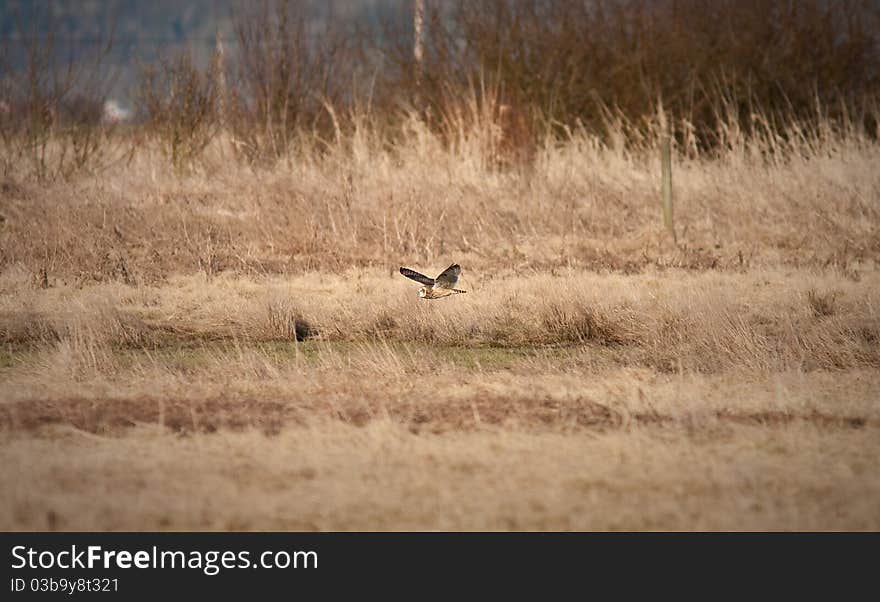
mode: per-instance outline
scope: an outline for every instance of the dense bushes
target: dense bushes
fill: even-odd
[[[487,0],[479,3],[457,0],[452,8],[439,6],[427,21],[429,48],[423,85],[426,97],[441,103],[450,87],[459,88],[482,76],[493,79],[502,89],[502,102],[528,107],[545,121],[571,125],[579,121],[596,131],[601,129],[610,109],[633,123],[654,112],[659,99],[671,115],[687,120],[695,129],[703,148],[717,143],[716,130],[734,115],[747,131],[758,114],[781,127],[784,121],[815,122],[819,116],[863,118],[880,91],[880,4],[859,0],[777,2],[772,0]],[[403,68],[396,89],[414,88],[406,75],[414,70]],[[398,65],[410,55],[397,53]]]
[[[424,28],[425,53],[419,64],[413,56],[412,2],[402,2],[395,16],[380,27],[318,15],[315,3],[282,0],[240,4],[233,18],[235,35],[225,55],[202,67],[184,53],[142,70],[139,92],[141,123],[156,136],[177,168],[193,162],[224,125],[239,156],[250,162],[271,162],[286,156],[303,134],[325,141],[346,127],[346,117],[368,117],[379,130],[396,127],[402,110],[415,113],[453,145],[462,137],[462,128],[480,128],[492,152],[514,144],[513,156],[532,157],[531,147],[545,134],[559,135],[577,126],[599,134],[624,131],[634,140],[657,130],[658,106],[686,151],[697,154],[725,146],[731,126],[744,134],[784,138],[792,129],[803,132],[837,123],[876,135],[876,105],[880,84],[880,4],[866,0],[581,0],[471,0],[427,1]],[[49,171],[41,154],[52,134],[60,99],[90,88],[71,78],[94,77],[84,70],[68,69],[64,80],[44,48],[19,70],[4,64],[3,127],[8,172],[12,148],[21,156],[26,148],[38,176]],[[95,124],[94,111],[68,111],[78,141],[71,165],[91,165],[101,140],[98,136],[83,141],[83,124]],[[11,116],[12,101],[28,108],[23,119]],[[30,139],[25,146],[10,143],[23,135]]]

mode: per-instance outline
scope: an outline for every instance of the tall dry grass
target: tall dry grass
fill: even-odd
[[[439,154],[462,180],[455,182],[414,145],[396,164],[391,151],[353,145],[336,156],[365,160],[360,165],[322,156],[263,172],[159,177],[162,155],[138,158],[131,171],[68,187],[20,185],[6,193],[0,302],[0,467],[0,523],[9,529],[875,529],[877,477],[870,464],[877,427],[878,282],[870,238],[877,225],[865,196],[875,181],[864,154],[843,150],[756,170],[749,161],[683,161],[676,180],[705,211],[682,235],[682,248],[664,246],[650,163],[576,138],[567,146],[546,148],[547,168],[528,177],[494,172],[461,155]],[[470,292],[450,302],[422,302],[396,268],[402,262],[426,272],[443,270],[451,255],[465,266],[462,285]],[[560,203],[545,197],[555,185],[572,205],[570,216],[586,212],[620,238],[579,227],[539,208]],[[439,212],[473,221],[454,222],[448,238],[422,226],[420,215]],[[706,253],[685,247],[707,231],[725,242]],[[572,170],[587,156],[611,167],[597,173]],[[825,204],[843,189],[851,195],[838,215]],[[736,222],[753,211],[783,222]],[[379,230],[375,210],[399,213]],[[793,203],[791,194],[813,187],[813,196]],[[424,129],[422,143],[444,147]],[[95,507],[94,488],[110,492]],[[426,207],[437,194],[446,207]],[[757,197],[746,207],[743,187]]]
[[[572,270],[554,276],[507,271],[494,275],[464,274],[470,295],[457,303],[428,303],[418,299],[413,288],[402,277],[355,269],[339,275],[320,274],[280,279],[177,277],[162,285],[131,287],[117,283],[85,287],[27,291],[6,289],[0,308],[0,338],[13,365],[21,358],[50,372],[24,370],[25,382],[59,379],[62,392],[68,383],[98,378],[123,383],[131,373],[151,368],[155,358],[184,358],[194,370],[216,355],[272,375],[292,368],[317,375],[361,369],[389,375],[427,375],[442,367],[534,363],[535,373],[542,373],[554,366],[574,371],[649,369],[662,374],[689,373],[718,374],[733,371],[761,374],[792,371],[875,369],[880,365],[880,320],[875,273],[855,282],[841,275],[763,270],[747,274],[700,274],[652,272],[638,276],[598,275]]]
[[[364,117],[350,134],[340,131],[334,142],[300,146],[286,163],[262,170],[238,164],[222,139],[209,143],[202,167],[186,176],[167,177],[173,167],[154,144],[143,145],[126,168],[74,183],[40,185],[10,181],[3,185],[2,268],[20,265],[35,276],[45,269],[50,281],[89,282],[115,279],[154,284],[174,273],[199,271],[211,276],[224,271],[261,275],[364,266],[443,262],[450,256],[472,268],[487,270],[502,267],[550,270],[563,267],[639,272],[651,266],[735,270],[756,266],[833,267],[853,277],[878,259],[876,143],[864,134],[829,127],[816,133],[793,130],[787,141],[746,136],[730,124],[727,149],[714,156],[689,156],[685,148],[674,148],[677,245],[669,244],[660,226],[658,136],[645,139],[640,147],[607,144],[584,130],[573,130],[564,142],[549,139],[536,150],[534,168],[527,171],[496,171],[497,123],[476,104],[466,104],[474,123],[460,123],[458,141],[450,146],[413,113],[402,124],[397,136],[387,137]]]

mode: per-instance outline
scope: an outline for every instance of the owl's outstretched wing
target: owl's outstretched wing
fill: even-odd
[[[435,279],[435,288],[454,289],[458,282],[461,271],[460,265],[456,264],[452,264]]]
[[[424,285],[428,286],[432,286],[435,284],[435,280],[413,270],[404,267],[400,267],[399,272],[406,277],[416,281]]]

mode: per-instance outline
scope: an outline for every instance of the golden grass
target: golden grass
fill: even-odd
[[[105,348],[150,348],[203,340],[225,340],[246,345],[275,341],[410,343],[417,351],[428,345],[476,347],[579,346],[590,351],[596,365],[612,364],[647,366],[662,371],[691,370],[707,372],[738,368],[761,370],[834,368],[879,365],[880,317],[877,310],[880,277],[872,270],[856,281],[831,271],[768,269],[745,272],[650,271],[637,275],[600,274],[560,268],[555,275],[508,269],[490,273],[464,272],[463,281],[471,292],[459,300],[430,303],[417,298],[415,285],[398,274],[357,268],[339,274],[312,273],[301,276],[263,278],[223,276],[208,280],[202,275],[172,277],[165,285],[132,287],[117,282],[81,287],[60,286],[47,290],[14,290],[0,298],[0,336],[12,349],[37,345],[57,351],[72,348],[93,356]]]
[[[64,427],[45,431],[42,437],[5,439],[0,451],[4,469],[0,523],[4,528],[125,530],[190,529],[402,530],[533,529],[876,529],[878,524],[877,429],[827,429],[811,423],[795,423],[779,428],[763,425],[718,424],[674,427],[660,431],[635,426],[623,431],[534,432],[516,429],[415,433],[390,420],[380,419],[360,427],[335,421],[306,428],[286,428],[270,438],[255,431],[217,433],[181,438],[153,428],[139,427],[120,438],[94,438]]]
[[[587,133],[574,133],[567,143],[546,143],[529,171],[501,171],[485,168],[487,150],[479,139],[450,148],[415,119],[393,144],[364,126],[329,146],[303,148],[271,170],[254,170],[236,163],[222,139],[213,146],[200,171],[180,179],[167,175],[170,168],[147,143],[126,168],[70,183],[47,185],[9,182],[2,187],[1,267],[20,266],[38,283],[45,269],[47,284],[115,280],[133,284],[160,282],[174,274],[201,271],[210,277],[229,270],[252,276],[322,271],[337,272],[356,266],[441,265],[451,256],[471,270],[582,268],[636,273],[651,267],[724,270],[777,266],[837,269],[853,278],[876,264],[880,250],[876,197],[880,179],[874,167],[880,159],[877,145],[856,136],[833,136],[780,150],[759,141],[733,140],[734,148],[716,159],[675,157],[676,224],[682,245],[674,246],[659,226],[659,156],[654,145],[637,150],[606,147]]]
[[[880,522],[874,499],[880,487],[880,474],[873,467],[880,427],[876,275],[855,282],[840,275],[774,272],[727,274],[680,272],[635,275],[505,276],[474,286],[465,303],[420,302],[408,281],[362,270],[342,275],[314,274],[286,279],[177,277],[159,287],[109,284],[14,293],[4,297],[4,404],[0,404],[3,498],[0,527],[18,529],[874,529]],[[278,327],[300,318],[315,332],[299,343],[294,329]],[[815,312],[817,290],[834,291],[834,299]]]
[[[0,196],[0,529],[880,529],[878,452],[880,448],[880,298],[877,145],[857,137],[833,136],[771,157],[744,143],[713,159],[677,157],[675,176],[679,246],[662,231],[653,147],[636,151],[604,147],[583,132],[539,150],[533,170],[503,171],[488,168],[479,143],[464,136],[450,150],[415,119],[395,145],[363,127],[318,151],[304,150],[270,170],[249,171],[227,158],[222,141],[212,148],[200,171],[174,180],[148,144],[126,169],[63,186],[5,182]],[[415,285],[395,272],[400,264],[433,274],[454,261],[462,264],[464,296],[420,302]]]

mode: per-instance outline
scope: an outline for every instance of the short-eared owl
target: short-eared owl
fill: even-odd
[[[458,282],[461,271],[459,264],[454,264],[450,266],[434,279],[410,269],[402,267],[400,269],[401,274],[424,285],[419,290],[419,297],[426,299],[435,299],[455,294],[467,292],[455,288]]]

